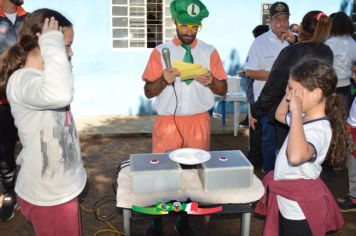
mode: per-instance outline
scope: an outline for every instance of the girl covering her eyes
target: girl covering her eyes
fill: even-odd
[[[74,34],[71,22],[58,12],[48,9],[40,9],[35,11],[27,17],[20,31],[17,44],[10,49],[1,61],[1,74],[8,80],[7,91],[7,96],[23,148],[17,159],[17,163],[20,167],[15,189],[18,196],[21,212],[33,226],[37,235],[81,235],[80,212],[77,198],[84,188],[86,181],[86,175],[83,165],[78,137],[70,108],[70,104],[73,98],[73,79],[69,59],[72,55],[71,49],[64,46],[72,43]]]
[[[308,59],[299,63],[291,70],[286,93],[278,107],[275,116],[278,121],[289,126],[290,130],[278,154],[274,171],[268,173],[263,181],[267,189],[268,199],[266,225],[264,229],[264,235],[284,235],[288,236],[299,235],[325,235],[326,232],[339,229],[343,224],[343,218],[333,196],[320,178],[323,162],[327,161],[335,166],[343,166],[348,152],[347,141],[348,136],[345,123],[346,119],[346,113],[342,108],[340,98],[336,93],[337,78],[332,65],[318,59]],[[262,214],[266,213],[264,206],[266,198],[263,198],[257,205],[256,212]]]

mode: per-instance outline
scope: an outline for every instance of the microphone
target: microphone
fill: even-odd
[[[162,55],[167,69],[171,69],[172,68],[170,58],[170,52],[168,48],[166,47],[162,49]]]

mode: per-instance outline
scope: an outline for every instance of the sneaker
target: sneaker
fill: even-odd
[[[183,225],[179,227],[175,226],[175,230],[182,236],[196,236],[196,235],[192,229],[191,228],[189,224],[183,224]]]
[[[351,197],[352,196],[348,195],[343,199],[339,199],[337,200],[338,204],[339,207],[341,212],[356,212],[356,203],[354,203],[351,201]]]
[[[16,195],[13,193],[6,193],[0,197],[1,201],[0,206],[0,221],[7,221],[11,220],[14,216],[14,211],[17,209],[18,205],[16,198]]]
[[[163,234],[162,232],[152,227],[154,226],[151,225],[146,232],[146,236],[162,236]]]

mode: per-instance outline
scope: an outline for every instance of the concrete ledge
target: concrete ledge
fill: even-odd
[[[78,132],[81,138],[85,138],[87,136],[94,137],[117,137],[129,137],[146,134],[147,135],[151,135],[152,131],[152,127],[154,120],[155,116],[94,116],[92,117],[76,117],[75,120]],[[221,117],[217,116],[211,116],[211,133],[216,134],[233,133],[233,114],[226,114],[226,125],[222,127]],[[242,114],[239,119],[242,120],[245,118],[246,114]]]

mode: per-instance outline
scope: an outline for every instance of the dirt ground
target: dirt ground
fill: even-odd
[[[139,135],[121,135],[117,136],[97,135],[82,136],[81,142],[83,157],[88,176],[88,189],[86,195],[83,196],[81,204],[82,208],[82,223],[83,235],[118,235],[104,230],[110,228],[107,223],[97,220],[91,210],[94,205],[100,204],[102,199],[107,199],[106,204],[99,208],[101,215],[108,215],[115,209],[114,190],[116,182],[118,165],[124,160],[128,159],[131,153],[148,153],[151,149],[151,137],[148,133]],[[205,222],[203,217],[190,217],[190,222],[193,229],[199,235],[239,235],[240,227],[240,215],[235,217],[212,217],[209,223]],[[211,150],[232,150],[241,149],[246,155],[247,151],[247,137],[243,135],[235,137],[231,134],[212,135],[211,146]],[[0,222],[0,235],[9,236],[32,236],[34,233],[32,226],[17,212],[14,219],[8,222]],[[322,177],[333,193],[337,197],[343,197],[347,191],[347,173],[344,169],[343,171],[323,171]],[[334,235],[347,236],[356,235],[356,213],[344,213],[345,223],[344,227],[339,231],[329,235]],[[145,235],[146,230],[150,224],[150,221],[140,221],[132,223],[132,235]],[[263,219],[253,215],[251,225],[251,236],[262,235]],[[164,229],[165,235],[177,235],[173,228],[174,226],[174,218],[169,218],[164,220]],[[120,211],[116,216],[109,221],[117,230],[123,232],[122,217]],[[260,168],[255,168],[255,172],[257,176],[261,177]]]

